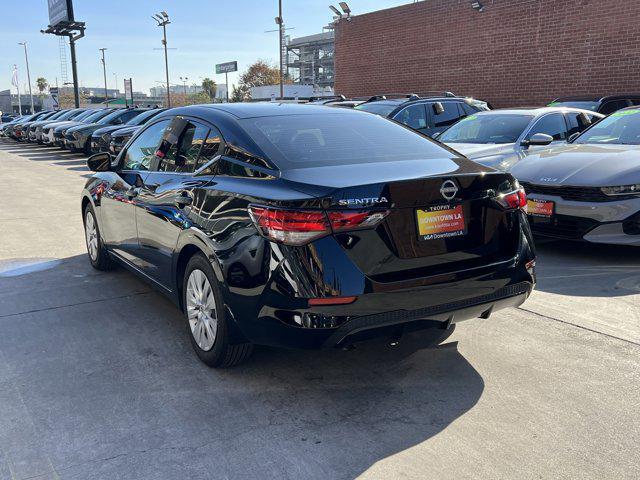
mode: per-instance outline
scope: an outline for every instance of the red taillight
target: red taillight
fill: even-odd
[[[527,204],[526,195],[524,189],[520,188],[512,192],[501,194],[497,197],[497,201],[505,208],[510,209],[515,209],[519,208],[524,210]]]
[[[287,210],[250,206],[248,210],[251,217],[261,234],[269,239],[292,245],[302,245],[316,238],[329,234],[331,232],[328,221],[324,212],[319,210]]]
[[[331,211],[327,213],[321,210],[289,210],[266,207],[250,206],[248,210],[251,217],[261,234],[267,238],[290,245],[303,245],[317,238],[336,232],[371,227],[383,220],[389,211]]]

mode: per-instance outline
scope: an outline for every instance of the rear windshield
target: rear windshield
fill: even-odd
[[[364,103],[359,105],[355,107],[355,109],[369,112],[384,116],[388,116],[394,109],[398,107],[398,104],[392,103],[373,102],[369,103]]]
[[[620,110],[601,120],[578,137],[573,143],[580,144],[615,144],[636,145],[640,144],[640,109],[636,108],[632,109]]]
[[[450,158],[456,155],[423,136],[392,121],[373,115],[353,113],[347,114],[335,114],[330,113],[321,115],[297,115],[249,118],[239,121],[270,159],[282,169],[299,168],[405,160],[421,160],[435,158]]]
[[[499,144],[511,143],[515,143],[524,130],[534,117],[530,115],[504,114],[487,114],[483,115],[472,115],[464,118],[442,133],[438,139],[440,142],[447,143]]]
[[[562,101],[560,102],[552,102],[547,106],[569,107],[583,109],[593,111],[597,111],[599,103],[595,101]]]

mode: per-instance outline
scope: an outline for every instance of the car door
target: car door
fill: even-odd
[[[566,120],[568,125],[567,138],[577,133],[580,133],[590,126],[591,124],[596,122],[599,119],[593,115],[587,113],[579,112],[567,112],[565,115]]]
[[[196,119],[177,117],[166,131],[163,140],[153,161],[151,171],[144,181],[138,197],[136,213],[140,254],[144,264],[143,271],[147,275],[169,289],[173,288],[172,259],[181,231],[190,227],[189,213],[194,206],[194,198],[197,194],[197,189],[204,186],[212,180],[212,176],[194,176],[195,171],[217,155],[222,141],[218,130]]]
[[[394,115],[393,119],[415,130],[428,134],[430,130],[428,122],[428,119],[424,103],[416,103],[407,106]]]
[[[135,210],[138,201],[137,196],[148,174],[154,154],[160,143],[164,131],[170,122],[170,118],[155,123],[141,132],[123,152],[120,158],[115,181],[109,183],[102,195],[100,207],[103,234],[104,240],[110,250],[136,266],[140,267],[138,252],[138,239]]]
[[[432,135],[442,132],[458,121],[463,115],[458,107],[458,102],[444,101],[443,102],[433,102],[426,105],[428,113],[430,117],[431,130],[429,134]],[[443,112],[438,112],[435,106],[436,103],[440,103],[443,108]]]
[[[599,113],[606,115],[608,115],[628,106],[632,105],[630,101],[626,99],[618,99],[616,100],[610,100],[605,102],[599,109]]]
[[[551,145],[558,143],[565,142],[567,138],[567,124],[562,113],[558,112],[544,115],[535,121],[529,130],[525,135],[524,140],[529,140],[535,133],[542,133],[550,136],[554,139]],[[547,146],[532,146],[527,149],[529,151],[542,148],[547,148]]]

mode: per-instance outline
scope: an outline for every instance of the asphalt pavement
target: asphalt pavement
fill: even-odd
[[[500,311],[487,320],[464,321],[442,346],[426,349],[418,334],[404,339],[397,348],[376,342],[350,350],[301,351],[259,348],[246,364],[227,370],[211,370],[199,362],[191,349],[183,317],[170,302],[122,268],[105,274],[92,269],[86,257],[79,197],[87,172],[84,157],[55,149],[0,140],[0,479],[25,480],[161,479],[458,479],[638,479],[640,473],[640,249],[557,242],[539,242],[538,289],[521,308]]]

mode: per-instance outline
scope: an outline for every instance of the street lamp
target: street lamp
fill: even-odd
[[[183,87],[185,99],[185,103],[186,101],[187,93],[187,89],[186,85],[188,80],[188,77],[184,77],[180,76],[179,78],[183,83]]]
[[[280,79],[279,83],[280,95],[280,99],[283,100],[284,98],[284,89],[283,85],[284,81],[283,74],[283,48],[284,22],[282,16],[282,0],[278,0],[278,17],[275,18],[275,21],[278,26],[279,32],[279,75]]]
[[[166,79],[167,99],[167,107],[170,108],[171,107],[171,103],[169,87],[169,82],[168,59],[167,48],[166,25],[171,23],[169,19],[168,15],[164,10],[158,14],[153,15],[152,17],[163,30],[163,38],[162,43],[164,48],[165,64]]]
[[[30,78],[29,63],[28,58],[27,47],[27,43],[25,42],[19,42],[18,44],[23,46],[24,48],[26,65],[29,90],[30,99],[31,107],[31,114],[35,113],[34,110],[34,103]]]
[[[103,67],[104,82],[105,92],[105,104],[108,104],[108,94],[107,81],[106,70],[105,53],[104,53],[107,48],[100,48],[99,51],[100,51],[102,56],[101,60]]]

